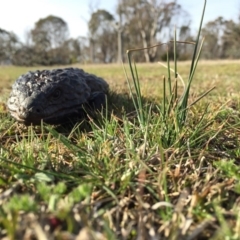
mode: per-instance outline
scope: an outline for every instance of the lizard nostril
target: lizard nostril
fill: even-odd
[[[28,110],[33,114],[35,113],[36,114],[41,114],[42,112],[42,108],[40,107],[33,107]]]

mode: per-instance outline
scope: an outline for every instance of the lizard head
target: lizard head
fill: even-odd
[[[40,71],[30,72],[19,77],[13,85],[11,93],[7,104],[10,114],[18,121],[27,125],[33,124],[37,125],[41,123],[41,121],[52,124],[56,124],[60,123],[65,119],[77,115],[82,110],[83,104],[87,103],[91,95],[91,90],[87,83],[83,70],[70,68],[65,69],[44,70]]]

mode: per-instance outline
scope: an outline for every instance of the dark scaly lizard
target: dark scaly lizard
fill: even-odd
[[[42,121],[51,124],[60,124],[75,118],[82,118],[86,109],[100,110],[105,104],[105,96],[108,91],[108,84],[101,78],[85,72],[81,69],[73,68],[66,68],[64,69],[40,70],[33,72],[31,71],[19,77],[13,85],[7,104],[10,114],[18,121],[26,125],[39,125]]]

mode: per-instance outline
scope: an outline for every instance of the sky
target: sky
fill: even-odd
[[[51,14],[60,17],[67,22],[70,32],[70,37],[87,36],[88,30],[87,23],[90,18],[90,5],[93,9],[102,8],[114,14],[118,0],[0,0],[1,11],[0,16],[0,28],[5,30],[14,32],[20,39],[22,41],[26,41],[27,32],[33,28],[35,23],[41,18],[44,18]],[[204,23],[215,19],[219,16],[222,16],[228,20],[232,19],[237,21],[240,10],[240,0],[207,0],[207,5],[204,19]],[[178,0],[178,2],[190,15],[192,21],[191,25],[192,31],[197,31],[201,16],[204,0]]]

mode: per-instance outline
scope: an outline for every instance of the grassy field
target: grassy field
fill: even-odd
[[[79,65],[75,66],[102,77],[109,83],[110,87],[107,110],[97,119],[82,122],[72,128],[55,126],[27,127],[18,124],[9,116],[5,105],[13,82],[21,73],[40,68],[0,67],[0,173],[0,238],[11,239],[148,239],[240,239],[240,152],[239,147],[240,125],[240,86],[239,82],[240,70],[240,61],[200,61],[190,91],[189,104],[194,103],[200,95],[215,86],[217,87],[198,102],[189,108],[186,121],[180,127],[176,122],[177,118],[171,110],[166,120],[161,114],[163,106],[163,76],[167,76],[167,70],[157,63],[137,65],[143,99],[143,120],[140,119],[132,101],[123,69],[121,65]],[[177,70],[186,83],[188,77],[190,62],[180,62]],[[184,88],[179,80],[177,98],[181,98]],[[125,67],[129,75],[128,66]]]

